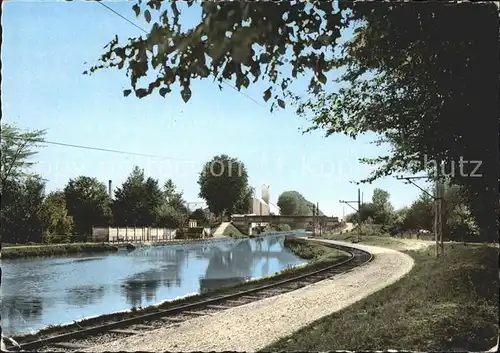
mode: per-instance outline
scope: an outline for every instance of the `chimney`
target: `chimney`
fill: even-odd
[[[112,180],[109,180],[108,183],[108,190],[109,198],[112,198]]]

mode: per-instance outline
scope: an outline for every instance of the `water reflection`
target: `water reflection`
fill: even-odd
[[[283,247],[283,237],[266,237],[261,241],[254,239],[235,240],[231,239],[212,242],[143,247],[130,252],[123,251],[105,256],[74,256],[70,257],[22,260],[1,260],[2,270],[2,329],[9,335],[21,334],[33,330],[38,330],[48,325],[67,323],[87,317],[129,309],[133,307],[143,307],[167,300],[171,300],[185,295],[198,293],[246,280],[270,275],[291,265],[296,265],[304,262]]]
[[[71,305],[80,306],[88,304],[93,304],[103,298],[105,294],[105,285],[90,285],[80,285],[69,288],[66,291],[66,302]]]
[[[15,332],[20,329],[24,331],[29,331],[34,323],[40,322],[40,318],[42,315],[44,302],[42,297],[38,297],[30,296],[31,297],[20,296],[2,295],[1,301],[2,311],[2,318],[1,323],[3,332]]]

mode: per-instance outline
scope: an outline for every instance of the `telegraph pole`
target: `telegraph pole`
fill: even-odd
[[[357,212],[358,218],[358,226],[357,239],[358,243],[360,241],[361,221],[360,209],[361,203],[361,192],[359,188],[358,189],[358,197],[357,201],[351,201],[339,200],[340,203],[346,204],[350,207],[355,211]],[[357,204],[357,208],[356,208],[351,205],[352,203]]]
[[[319,208],[319,204],[318,202],[316,207],[317,211],[317,217],[316,215],[319,230],[320,236],[321,238],[322,234],[322,228],[320,222]]]
[[[400,176],[395,178],[399,180],[405,180],[405,184],[411,184],[415,186],[429,196],[434,200],[434,226],[435,250],[435,254],[437,258],[439,255],[439,250],[441,247],[441,254],[445,253],[444,252],[444,248],[442,226],[442,210],[443,188],[443,183],[437,178],[435,182],[435,186],[434,195],[429,193],[418,185],[413,182],[413,180],[418,179],[432,179],[428,176],[420,176],[408,177]]]
[[[316,207],[313,203],[312,208],[312,233],[314,237],[315,235],[315,209]]]

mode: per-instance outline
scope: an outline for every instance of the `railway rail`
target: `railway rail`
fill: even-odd
[[[342,250],[349,254],[349,258],[338,263],[331,265],[289,278],[272,283],[249,289],[243,289],[230,294],[217,294],[207,299],[192,303],[179,305],[168,309],[93,326],[91,327],[77,328],[73,331],[55,335],[29,342],[19,342],[20,347],[7,345],[7,351],[79,351],[92,346],[166,326],[177,326],[182,322],[193,318],[212,314],[219,311],[246,304],[269,297],[293,291],[303,287],[329,278],[336,275],[348,272],[371,261],[373,257],[370,253],[352,247],[321,242],[322,245]]]

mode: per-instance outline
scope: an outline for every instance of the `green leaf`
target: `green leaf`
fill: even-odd
[[[320,72],[317,77],[319,82],[323,83],[321,84],[326,84],[327,80],[327,77],[321,72]]]
[[[181,92],[182,99],[183,99],[185,103],[187,103],[191,97],[191,91],[189,87],[185,86]]]
[[[131,94],[131,90],[129,89],[123,91],[124,97],[126,97],[130,95]]]
[[[264,93],[263,97],[265,102],[266,102],[270,99],[271,95],[271,91],[272,87],[269,87]]]
[[[131,8],[134,10],[136,17],[138,17],[140,13],[140,8],[138,4],[136,4]]]
[[[171,90],[170,89],[166,87],[162,87],[161,89],[160,87],[159,94],[163,97],[165,97],[167,93],[169,93]]]
[[[279,99],[278,100],[277,102],[280,108],[281,107],[283,109],[285,109],[285,102],[283,100]]]
[[[148,95],[148,91],[145,89],[144,89],[140,88],[142,89],[137,89],[135,92],[137,97],[140,98],[142,98]]]
[[[144,17],[147,23],[150,23],[151,19],[151,14],[149,10],[145,10],[144,15]]]

